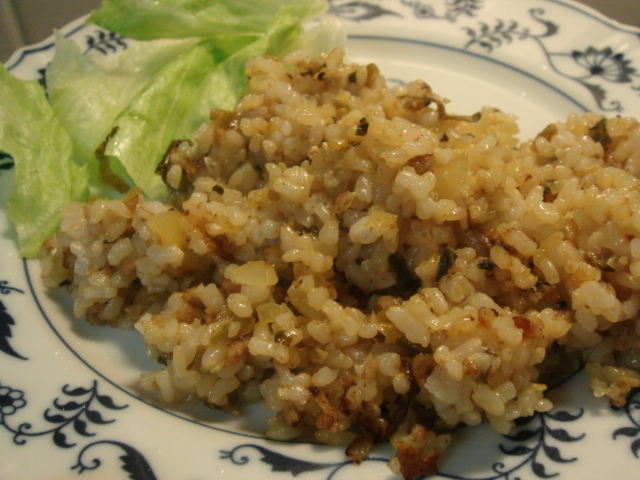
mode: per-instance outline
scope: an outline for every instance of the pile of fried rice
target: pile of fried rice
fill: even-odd
[[[218,111],[188,140],[174,142],[158,170],[173,193],[166,202],[146,200],[135,188],[124,199],[98,199],[66,208],[59,233],[44,244],[43,277],[49,287],[67,286],[74,300],[74,313],[93,324],[135,328],[144,337],[149,355],[164,366],[142,376],[142,385],[157,390],[166,403],[197,399],[212,407],[238,413],[249,402],[262,401],[273,415],[265,426],[268,437],[285,440],[313,437],[323,443],[344,445],[349,457],[362,462],[376,442],[387,440],[396,448],[389,468],[409,479],[437,472],[437,459],[450,443],[451,428],[488,421],[497,432],[508,433],[517,419],[553,408],[544,392],[563,377],[586,364],[591,390],[620,407],[631,390],[640,385],[640,124],[631,118],[605,118],[596,114],[573,115],[544,129],[536,138],[520,143],[515,117],[489,107],[469,117],[447,113],[444,100],[421,80],[391,88],[375,65],[345,64],[341,50],[313,59],[298,51],[285,59],[257,58],[247,64],[251,90],[233,111]]]

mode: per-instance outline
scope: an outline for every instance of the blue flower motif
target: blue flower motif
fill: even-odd
[[[23,397],[24,396],[24,392],[5,386],[0,386],[0,418],[14,414],[19,409],[25,406],[26,402]]]
[[[436,16],[435,9],[431,5],[425,4],[421,2],[408,2],[407,4],[412,6],[413,8],[414,15],[418,18],[422,19],[427,18],[432,18]]]
[[[612,49],[608,47],[601,50],[598,50],[593,47],[589,47],[585,52],[577,51],[572,51],[572,56],[576,63],[587,70],[590,76],[598,76],[608,81],[619,83],[627,83],[632,81],[631,76],[637,71],[630,66],[631,61],[625,59],[623,53],[618,53],[614,54]]]

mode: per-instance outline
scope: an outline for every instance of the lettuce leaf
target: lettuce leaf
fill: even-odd
[[[323,53],[328,53],[335,48],[339,48],[346,51],[347,47],[347,34],[343,23],[338,17],[331,15],[323,15],[316,24],[312,26],[299,38],[295,47],[297,49],[305,50],[309,56],[317,56]]]
[[[225,36],[205,39],[161,70],[156,76],[131,102],[115,120],[110,131],[116,132],[105,147],[105,154],[115,172],[126,171],[128,184],[139,186],[148,197],[160,198],[168,193],[165,185],[155,171],[171,142],[176,139],[190,138],[195,130],[209,118],[210,111],[215,108],[232,109],[248,84],[245,69],[246,62],[255,56],[269,54],[281,54],[299,38],[301,29],[298,19],[285,10],[281,10],[266,33],[231,55],[227,54],[229,39]]]
[[[121,113],[116,117],[110,130],[115,132],[106,145],[104,153],[112,165],[112,169],[117,172],[126,171],[128,183],[138,185],[148,197],[159,198],[168,193],[159,175],[155,175],[155,169],[173,139],[189,137],[202,121],[207,112],[206,101],[203,97],[208,77],[216,66],[215,49],[215,41],[205,40],[163,68],[139,93]]]
[[[101,57],[90,57],[83,55],[78,44],[56,32],[55,39],[55,55],[46,72],[48,97],[55,114],[73,140],[75,161],[83,164],[94,159],[94,152],[110,131],[112,123],[121,111],[130,103],[133,98],[154,76],[161,68],[197,43],[198,39],[172,40],[162,40],[135,43],[115,58],[116,63],[105,63]]]
[[[34,257],[39,254],[43,240],[54,233],[58,227],[61,211],[70,201],[87,199],[87,169],[76,164],[72,159],[72,141],[54,114],[42,88],[37,82],[27,82],[16,79],[0,64],[0,149],[15,158],[15,180],[14,189],[8,203],[7,213],[16,230],[20,255],[24,257]]]
[[[282,7],[289,8],[302,24],[324,13],[329,6],[325,0],[220,0],[216,1],[206,0],[105,0],[99,8],[91,14],[88,21],[110,30],[138,40],[148,40],[164,38],[207,37],[224,34],[259,34],[264,32]]]

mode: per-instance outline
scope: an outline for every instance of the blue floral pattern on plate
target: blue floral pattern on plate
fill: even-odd
[[[633,93],[640,91],[640,74],[634,66],[634,61],[625,56],[625,52],[616,49],[610,46],[598,47],[589,44],[569,50],[556,50],[547,44],[547,39],[565,33],[561,30],[571,28],[571,23],[561,23],[545,18],[546,10],[540,6],[528,10],[521,20],[499,17],[478,21],[476,25],[461,27],[469,38],[464,45],[465,49],[479,48],[489,55],[504,45],[516,42],[530,41],[534,42],[547,59],[549,67],[559,75],[573,80],[584,87],[593,97],[599,109],[609,112],[620,112],[625,109],[619,99],[608,99],[609,84],[628,84]],[[443,2],[414,0],[401,0],[401,6],[393,10],[381,6],[380,2],[360,0],[343,3],[339,0],[331,0],[331,12],[347,20],[361,22],[387,16],[403,17],[408,14],[419,20],[446,20],[453,23],[464,17],[476,18],[487,2],[483,0],[447,0]],[[580,71],[576,73],[566,73],[559,64],[561,59],[570,59]]]
[[[585,434],[571,435],[566,429],[554,427],[556,423],[574,422],[583,416],[583,410],[576,414],[571,414],[565,411],[556,411],[526,418],[519,422],[519,428],[514,433],[504,436],[510,445],[499,444],[498,447],[503,454],[521,459],[513,465],[507,466],[501,460],[491,465],[492,474],[479,477],[462,476],[442,471],[438,473],[438,477],[456,480],[506,480],[518,477],[523,471],[530,470],[537,478],[551,478],[558,474],[549,470],[550,462],[561,463],[570,463],[576,461],[577,457],[567,458],[563,457],[560,450],[554,443],[576,442],[583,438]],[[240,453],[253,450],[260,454],[260,461],[271,466],[271,472],[287,472],[294,476],[309,471],[326,472],[325,480],[331,480],[335,474],[344,468],[356,465],[351,459],[337,462],[312,462],[283,454],[255,444],[242,444],[229,451],[221,450],[221,458],[238,465],[245,465],[250,462],[250,457]],[[388,458],[369,456],[364,462],[388,462]]]

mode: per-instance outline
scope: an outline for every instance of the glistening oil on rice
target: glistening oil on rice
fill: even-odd
[[[284,60],[257,57],[246,65],[252,88],[233,112],[215,111],[190,141],[176,141],[159,168],[175,195],[165,203],[145,200],[135,189],[122,200],[95,199],[87,205],[73,204],[66,210],[60,232],[47,242],[43,276],[50,287],[69,284],[76,314],[97,325],[132,326],[144,336],[149,355],[166,365],[142,376],[142,385],[157,390],[166,403],[196,398],[211,406],[237,413],[246,402],[263,401],[273,415],[267,422],[267,436],[287,440],[311,435],[323,443],[346,445],[346,454],[361,462],[376,441],[390,440],[397,452],[389,467],[409,479],[437,472],[437,458],[448,447],[452,427],[488,421],[497,432],[508,433],[516,419],[553,408],[545,394],[548,384],[567,372],[558,365],[586,362],[593,392],[622,406],[629,391],[640,384],[637,368],[640,348],[640,125],[633,119],[578,114],[548,127],[534,139],[519,143],[515,117],[488,107],[472,116],[449,115],[444,101],[421,80],[391,89],[374,65],[345,64],[339,50],[315,59],[296,51]]]

